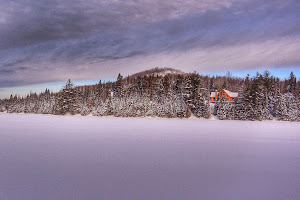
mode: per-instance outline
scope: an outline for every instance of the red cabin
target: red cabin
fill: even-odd
[[[211,102],[212,103],[216,103],[216,101],[219,97],[220,98],[221,95],[224,95],[225,99],[228,99],[226,100],[231,101],[237,98],[238,94],[237,92],[230,92],[232,91],[221,89],[223,90],[218,91],[220,92],[214,91],[216,92],[211,92],[210,96]]]

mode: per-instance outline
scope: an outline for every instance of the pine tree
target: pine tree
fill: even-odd
[[[247,97],[247,93],[246,89],[242,88],[239,92],[239,94],[235,102],[234,107],[234,119],[239,120],[247,120],[247,113],[246,109],[247,107],[247,103],[246,99]],[[216,113],[215,114],[216,116]]]
[[[239,94],[235,102],[234,107],[234,119],[239,120],[255,120],[255,108],[253,102],[253,98],[252,89],[253,87],[250,79],[248,74],[245,80],[245,85],[239,92]]]
[[[266,87],[264,85],[264,80],[263,76],[257,73],[257,75],[252,86],[251,93],[252,98],[252,102],[254,109],[254,119],[257,120],[264,120],[272,118],[270,116],[270,114],[268,108],[268,99]]]
[[[5,111],[4,100],[1,100],[0,98],[0,112],[4,112]]]
[[[191,111],[195,109],[195,105],[193,103],[193,95],[192,97],[193,91],[191,77],[189,76],[190,77],[186,77],[184,81],[183,86],[182,95],[186,105],[188,109],[192,112],[194,111]]]
[[[277,98],[279,99],[277,99],[276,108],[276,115],[277,119],[285,121],[288,121],[289,119],[287,107],[285,100],[283,95],[279,94]]]
[[[123,98],[124,96],[123,81],[123,76],[119,73],[117,78],[116,85],[114,91],[114,97],[117,98]]]
[[[56,114],[60,114],[63,115],[67,113],[74,114],[75,114],[79,113],[78,96],[78,91],[74,88],[74,84],[72,83],[70,79],[69,79],[64,87],[59,93],[56,100],[57,107],[56,108]]]
[[[299,120],[299,118],[300,112],[299,112],[297,100],[295,95],[291,93],[288,93],[284,95],[284,100],[287,108],[288,118],[289,121],[295,121]]]
[[[210,95],[209,91],[207,89],[201,88],[202,89],[198,89],[197,96],[196,95],[196,100],[194,100],[194,103],[196,106],[195,112],[197,117],[209,118],[210,116],[210,102],[209,104]]]
[[[291,94],[295,94],[296,90],[297,81],[295,76],[293,72],[291,72],[290,75],[288,82],[288,92],[293,93]]]
[[[217,99],[214,109],[214,112],[217,117],[222,120],[228,119],[227,118],[226,114],[225,101],[225,97],[223,95],[219,95],[218,101]]]
[[[222,96],[221,94],[215,105],[214,109],[214,113],[219,119],[224,120],[231,120],[235,119],[235,114],[234,110],[235,106],[234,102],[230,102],[225,98],[224,93]]]

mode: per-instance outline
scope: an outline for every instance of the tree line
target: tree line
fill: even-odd
[[[289,121],[300,121],[300,83],[292,72],[288,79],[282,80],[273,76],[266,70],[263,74],[257,73],[256,77],[251,77],[241,78],[233,77],[229,74],[225,76],[204,76],[197,73],[181,74],[169,74],[163,75],[155,74],[146,74],[134,76],[129,76],[125,78],[119,73],[116,81],[103,83],[100,79],[99,84],[82,86],[74,86],[70,79],[59,92],[55,93],[51,92],[47,89],[43,92],[39,94],[31,93],[24,97],[15,96],[11,95],[10,99],[4,99],[0,100],[0,112],[17,113],[28,113],[51,114],[60,115],[73,114],[101,116],[134,117],[155,117],[178,118],[187,118],[193,115],[199,118],[209,118],[212,114],[223,120],[264,120],[275,119]],[[221,96],[213,107],[210,101],[210,92],[223,89],[239,92],[238,98],[234,101],[229,101]]]

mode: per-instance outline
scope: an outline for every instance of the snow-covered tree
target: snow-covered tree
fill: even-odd
[[[257,75],[252,86],[252,92],[251,90],[252,96],[252,101],[254,108],[254,119],[259,120],[264,120],[272,118],[268,109],[268,98],[267,94],[268,94],[267,90],[264,84],[264,79],[262,75],[258,74]]]
[[[289,119],[287,107],[285,99],[283,95],[279,94],[277,97],[276,110],[276,115],[277,119],[285,121],[288,121]]]
[[[214,113],[219,119],[224,120],[233,120],[235,118],[234,105],[235,105],[234,102],[230,102],[226,99],[224,95],[220,95],[220,96],[215,105],[214,109]]]
[[[56,108],[55,113],[57,114],[61,114],[63,115],[67,113],[71,114],[75,114],[79,113],[79,109],[78,100],[79,96],[78,95],[78,91],[75,89],[73,84],[70,79],[69,79],[64,87],[59,93],[56,99]]]

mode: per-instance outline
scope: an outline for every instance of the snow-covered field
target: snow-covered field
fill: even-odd
[[[111,200],[207,200],[232,200],[257,199],[280,200],[284,199],[293,200],[300,199],[300,123],[270,121],[266,122],[226,121],[189,119],[156,119],[66,116],[23,114],[10,114],[0,113],[0,200]]]

